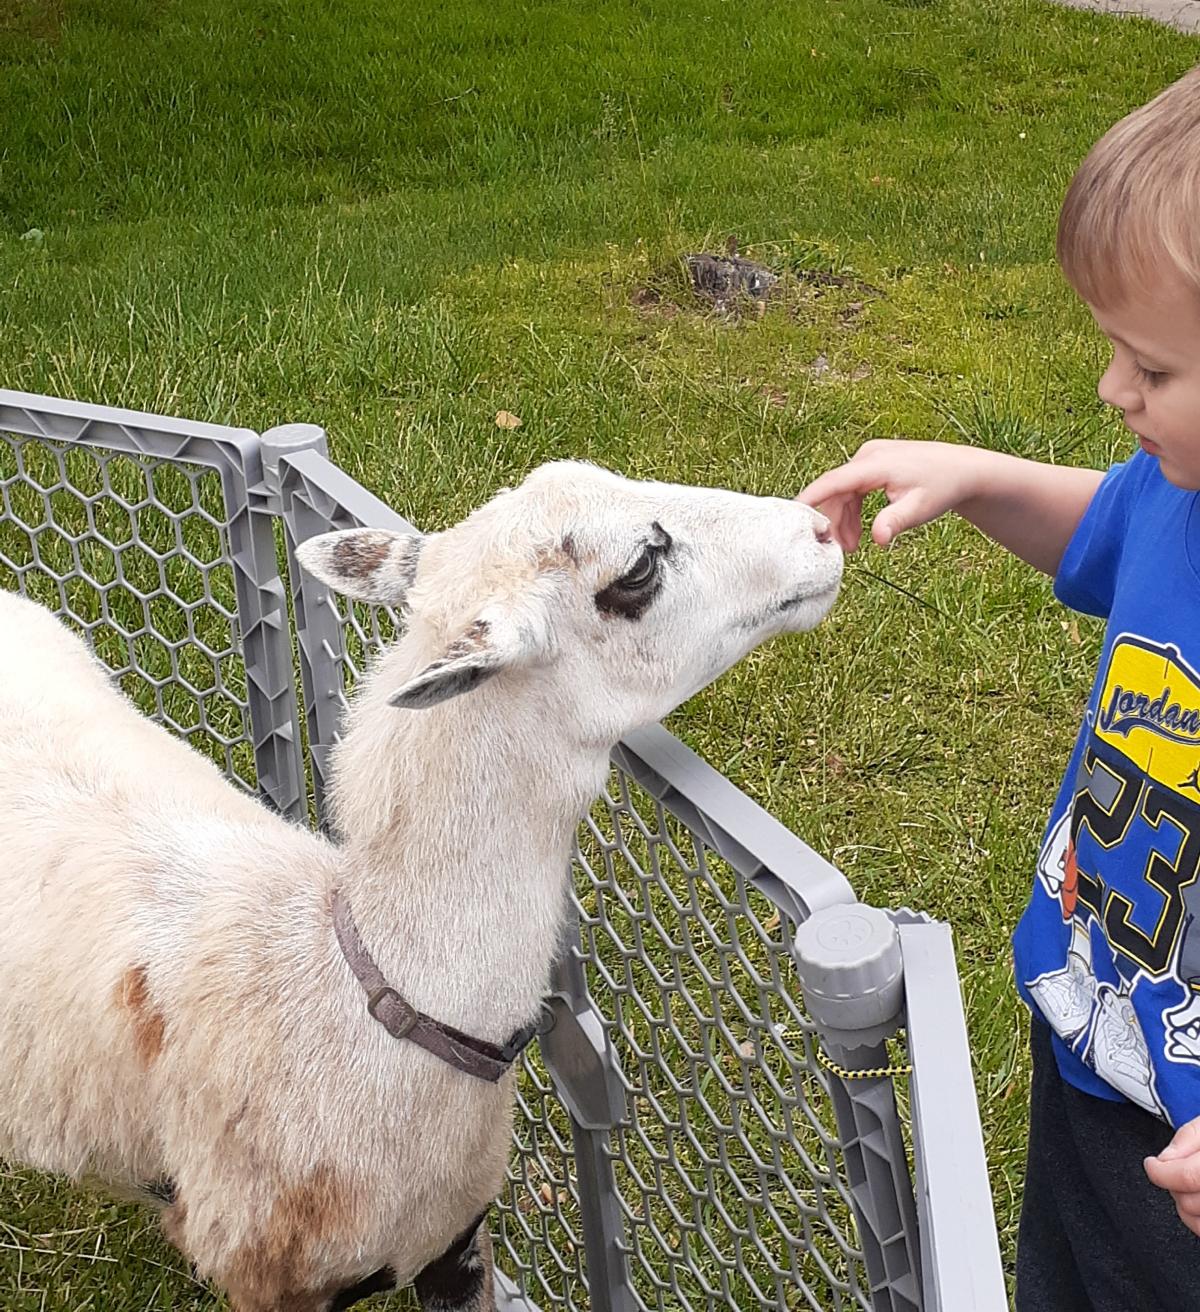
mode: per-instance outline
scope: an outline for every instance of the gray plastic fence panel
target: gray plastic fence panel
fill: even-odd
[[[862,1139],[891,1147],[890,1176],[875,1169],[854,1178],[859,1142],[844,1156],[831,1089],[842,1086],[819,1065],[792,964],[792,928],[817,908],[854,899],[842,875],[659,726],[631,736],[615,750],[611,784],[579,832],[574,888],[578,929],[556,970],[546,1033],[522,1065],[509,1185],[496,1221],[496,1260],[521,1296],[538,1307],[621,1312],[772,1308],[907,1310],[916,1307],[916,1237],[911,1224],[904,1238],[911,1265],[861,1249],[877,1246],[875,1215],[912,1212],[910,1184],[893,1090],[853,1090],[859,1123],[872,1108]],[[373,650],[396,633],[396,617],[383,609],[348,604],[295,571],[291,576],[316,809],[321,812],[328,762],[347,695]],[[412,531],[406,522],[311,449],[279,459],[279,483],[289,552],[313,533],[360,524]]]
[[[289,816],[304,815],[304,796],[286,595],[278,567],[273,522],[265,504],[258,436],[248,431],[0,390],[0,585],[32,596],[78,627],[143,710],[222,763],[229,777]]]
[[[830,1086],[862,1238],[875,1312],[915,1312],[920,1306],[920,1251],[917,1242],[917,1216],[886,1042],[896,1032],[903,1001],[903,961],[896,925],[887,912],[857,903],[821,907],[801,925],[796,935],[797,967],[809,1013],[820,1034],[827,1059],[837,1064],[839,1079]]]
[[[839,871],[661,726],[654,724],[627,736],[612,753],[615,765],[704,840],[705,844],[798,924],[822,907],[855,901],[853,890]]]
[[[574,865],[574,918],[553,975],[541,1040],[522,1059],[509,1179],[495,1219],[498,1306],[512,1312],[701,1312],[784,1308],[831,1312],[990,1312],[1004,1303],[952,955],[930,935],[904,938],[913,1061],[913,1146],[919,1188],[915,1204],[895,1089],[889,1077],[841,1078],[825,1070],[795,969],[797,927],[854,902],[843,876],[659,725],[633,734],[614,750],[610,784],[580,828]],[[295,545],[316,533],[360,524],[411,531],[411,525],[324,458],[322,431],[307,425],[252,432],[0,391],[0,586],[32,595],[81,629],[142,709],[220,763],[229,779],[291,816],[323,823],[329,758],[350,690],[375,650],[399,632],[394,613],[342,602],[295,568]],[[844,1068],[886,1065],[893,1016],[878,1034],[823,1044]]]
[[[914,1072],[911,1081],[912,1134],[922,1255],[925,1312],[957,1312],[957,1308],[981,1312],[1006,1312],[1007,1302],[983,1141],[971,1073],[969,1047],[950,929],[942,924],[901,925],[899,933],[904,962],[908,1042]]]

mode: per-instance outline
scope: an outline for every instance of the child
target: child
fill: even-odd
[[[1110,130],[1092,149],[1070,185],[1060,216],[1057,247],[1060,264],[1112,346],[1112,358],[1097,387],[1102,400],[1121,411],[1141,450],[1108,472],[1047,466],[979,449],[930,442],[873,441],[800,493],[801,501],[822,507],[847,552],[859,545],[863,496],[883,488],[889,501],[871,528],[879,545],[951,509],[1054,580],[1056,595],[1070,607],[1108,619],[1104,648],[1084,720],[1043,840],[1030,900],[1013,937],[1017,985],[1032,1014],[1033,1075],[1030,1138],[1017,1258],[1018,1312],[1196,1312],[1200,1305],[1200,609],[1200,67]]]

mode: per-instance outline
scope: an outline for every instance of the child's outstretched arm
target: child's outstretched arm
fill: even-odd
[[[796,499],[820,508],[830,520],[836,538],[845,551],[855,551],[862,535],[861,505],[866,494],[882,488],[891,503],[878,514],[871,528],[873,541],[886,546],[901,532],[953,510],[1022,559],[1047,574],[1055,574],[1067,544],[1102,479],[1101,471],[1047,465],[978,448],[943,443],[902,440],[873,440],[864,444],[850,461],[818,477]]]

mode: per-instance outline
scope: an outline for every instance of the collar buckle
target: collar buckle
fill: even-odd
[[[392,987],[384,984],[370,992],[367,1003],[367,1012],[396,1038],[404,1038],[416,1027],[420,1017],[415,1008]],[[379,1008],[386,1003],[390,1003],[387,1016],[379,1016]]]

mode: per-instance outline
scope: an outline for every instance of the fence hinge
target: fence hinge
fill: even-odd
[[[271,513],[282,513],[279,471],[280,457],[314,449],[324,456],[328,456],[326,431],[318,425],[301,423],[278,425],[261,434],[262,484],[251,490],[263,498],[263,509]]]

